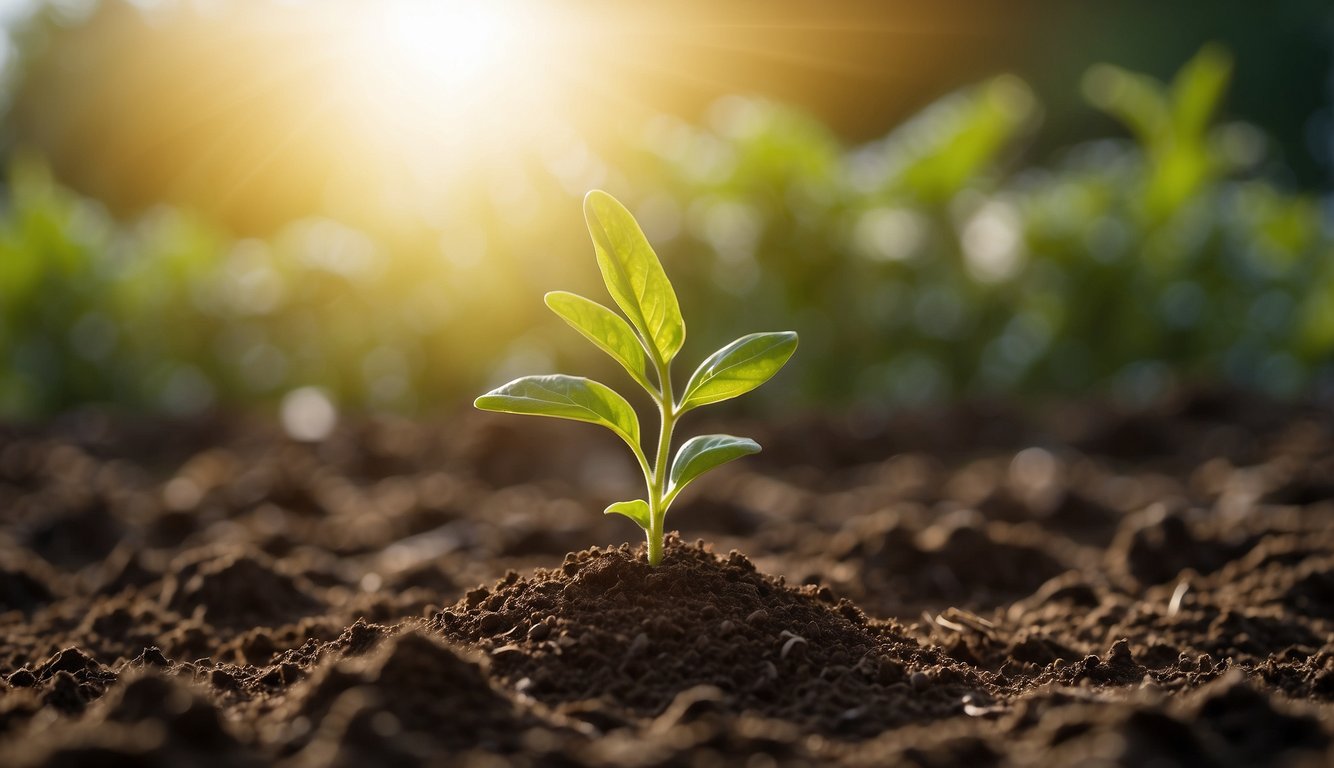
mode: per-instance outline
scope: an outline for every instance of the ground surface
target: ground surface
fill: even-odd
[[[658,570],[645,565],[633,525],[597,511],[634,490],[633,469],[612,438],[579,424],[470,414],[428,426],[379,420],[346,426],[321,445],[294,444],[266,425],[236,419],[189,427],[124,423],[89,413],[0,434],[0,764],[20,767],[94,764],[348,766],[458,763],[473,765],[1326,765],[1334,752],[1334,414],[1227,395],[1192,395],[1130,415],[1092,406],[1049,407],[1040,418],[982,406],[880,420],[866,415],[713,427],[759,438],[767,450],[697,483],[668,520],[681,531]]]

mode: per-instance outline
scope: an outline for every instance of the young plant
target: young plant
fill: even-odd
[[[715,467],[761,449],[752,439],[721,434],[692,437],[671,457],[673,431],[680,417],[697,407],[734,398],[756,388],[773,376],[794,353],[798,340],[795,332],[754,333],[741,337],[708,356],[691,375],[679,399],[674,397],[671,366],[685,339],[685,327],[674,290],[646,237],[629,211],[606,192],[594,190],[584,198],[584,211],[600,270],[610,294],[630,322],[603,305],[573,293],[557,291],[546,294],[545,303],[568,324],[617,361],[654,400],[661,418],[656,452],[651,464],[643,448],[638,415],[625,399],[606,385],[586,378],[563,375],[523,376],[476,399],[475,406],[483,410],[571,419],[605,426],[627,443],[640,466],[646,482],[646,498],[612,503],[603,513],[627,516],[646,532],[649,564],[659,565],[663,551],[665,513],[686,484]]]

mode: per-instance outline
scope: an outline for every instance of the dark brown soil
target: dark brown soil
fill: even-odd
[[[513,765],[1318,766],[1334,759],[1334,413],[1210,393],[1187,396],[1135,414],[1093,406],[1054,406],[1039,417],[983,405],[879,420],[860,415],[717,427],[759,438],[767,450],[699,482],[668,519],[678,529],[659,568],[645,563],[636,528],[597,510],[635,492],[633,467],[610,438],[572,424],[468,415],[430,426],[381,419],[348,425],[320,445],[293,444],[264,422],[134,423],[85,412],[49,425],[0,431],[0,765],[320,766]]]

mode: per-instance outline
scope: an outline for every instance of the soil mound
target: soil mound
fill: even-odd
[[[198,564],[166,579],[162,596],[163,604],[188,618],[201,609],[205,621],[216,627],[245,628],[280,626],[320,611],[325,606],[313,593],[314,587],[304,580],[277,571],[269,557],[257,553],[230,553]]]
[[[375,740],[402,733],[429,741],[434,748],[455,749],[480,746],[493,751],[515,750],[519,733],[536,723],[490,683],[483,663],[473,660],[469,653],[451,647],[418,630],[410,630],[387,640],[372,654],[320,666],[309,680],[295,687],[290,714],[320,724],[333,712],[338,713],[322,731],[321,739],[337,743],[356,753],[376,754]]]
[[[895,623],[871,621],[849,602],[835,602],[830,592],[812,586],[796,589],[760,572],[739,552],[719,557],[700,544],[689,545],[670,539],[662,566],[651,567],[627,546],[587,550],[568,556],[561,569],[541,570],[524,579],[514,572],[491,588],[474,590],[454,606],[439,613],[433,622],[445,635],[489,650],[496,675],[523,693],[608,729],[618,724],[606,708],[645,718],[660,715],[682,693],[708,685],[717,692],[708,706],[786,720],[840,734],[866,734],[899,724],[945,717],[962,711],[965,698],[984,701],[993,689],[984,676],[916,643]]]
[[[12,568],[0,568],[0,613],[7,611],[19,611],[27,614],[51,602],[55,597],[45,582],[26,569],[16,567]]]
[[[987,521],[973,512],[939,517],[917,509],[912,515],[897,511],[871,515],[860,521],[853,521],[830,541],[811,540],[802,543],[803,552],[813,564],[832,556],[844,569],[843,578],[829,579],[837,590],[874,615],[918,615],[924,607],[945,604],[973,610],[987,610],[1030,595],[1043,584],[1073,568],[1075,545],[1060,535],[1030,527]],[[822,581],[841,570],[836,566],[819,575]]]
[[[105,765],[163,766],[188,765],[245,768],[262,765],[258,757],[245,748],[224,726],[220,710],[198,692],[184,684],[154,671],[147,671],[118,686],[82,720],[58,731],[40,731],[22,742],[11,754],[15,768],[56,768],[60,766]]]

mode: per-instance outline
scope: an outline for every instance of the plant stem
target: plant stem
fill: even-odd
[[[664,523],[666,508],[664,501],[668,472],[673,427],[677,416],[670,377],[669,363],[657,362],[656,366],[660,389],[658,400],[661,421],[661,425],[654,469],[649,485],[650,527],[647,532],[648,561],[651,566],[658,566],[662,560],[664,537]]]
[[[663,551],[663,535],[661,529],[661,518],[654,514],[651,519],[651,528],[646,532],[648,561],[651,566],[656,566],[661,563]]]

